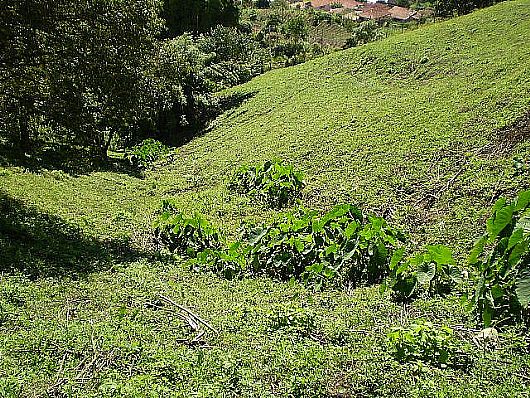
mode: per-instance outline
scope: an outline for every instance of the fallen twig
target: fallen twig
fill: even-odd
[[[178,304],[166,296],[162,295],[160,295],[160,299],[161,298],[165,301],[175,306],[181,310],[185,312],[192,317],[192,320],[195,320],[199,322],[215,333],[218,334],[220,333],[216,329],[203,319],[193,312],[185,307],[179,304]],[[198,326],[197,324],[197,328],[198,330]]]

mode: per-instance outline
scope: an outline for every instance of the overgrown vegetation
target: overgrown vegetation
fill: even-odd
[[[425,252],[415,254],[408,258],[403,258],[404,249],[395,252],[390,263],[390,278],[382,287],[388,286],[399,300],[406,300],[423,295],[432,296],[439,294],[443,295],[449,293],[454,287],[462,282],[461,270],[457,266],[450,249],[442,245],[430,245],[425,248]]]
[[[173,151],[171,158],[141,176],[121,169],[98,167],[75,173],[47,161],[46,153],[19,152],[22,158],[47,167],[32,168],[3,147],[0,153],[0,187],[8,205],[0,207],[0,395],[7,397],[34,396],[130,397],[174,395],[204,397],[476,397],[526,397],[528,393],[528,334],[523,322],[491,322],[496,329],[481,330],[481,320],[467,313],[455,288],[451,294],[428,294],[428,283],[415,299],[397,303],[375,286],[331,284],[320,290],[295,280],[281,281],[265,276],[241,277],[249,269],[244,245],[230,245],[241,225],[279,227],[284,214],[227,190],[226,182],[239,164],[260,164],[276,156],[304,171],[303,206],[318,210],[317,221],[338,203],[355,203],[366,214],[376,214],[408,233],[402,261],[429,254],[428,247],[443,244],[452,249],[454,262],[469,274],[474,288],[475,274],[464,262],[498,197],[514,198],[517,192],[528,189],[529,144],[526,123],[529,104],[529,0],[516,0],[476,13],[332,55],[296,67],[267,73],[225,93],[246,100],[220,117],[209,131]],[[170,198],[184,220],[198,212],[219,235],[220,248],[198,251],[191,260],[186,260],[186,250],[177,255],[142,253],[153,249],[151,218],[164,198]],[[390,344],[385,333],[400,326],[409,332],[422,319],[433,324],[410,347],[413,359],[403,362],[390,360],[396,345]],[[208,268],[195,260],[209,250],[218,258],[209,272],[193,272]],[[454,332],[452,343],[431,344],[442,328],[446,325]],[[454,344],[445,367],[438,354]],[[481,263],[501,238],[485,246]]]
[[[337,206],[323,216],[315,211],[300,209],[280,217],[271,225],[263,225],[245,229],[244,235],[250,244],[250,262],[253,272],[257,274],[265,274],[282,280],[299,279],[318,287],[325,285],[351,285],[356,286],[379,282],[388,273],[388,264],[393,250],[398,245],[401,235],[397,230],[387,225],[384,219],[370,215],[363,215],[361,210],[352,205],[346,204]]]
[[[171,251],[183,254],[192,259],[191,269],[212,271],[229,279],[247,274],[254,276],[265,275],[281,280],[299,280],[319,288],[326,285],[345,286],[356,286],[380,282],[388,273],[389,262],[393,251],[404,238],[399,231],[387,225],[385,219],[369,215],[365,216],[357,207],[348,204],[339,205],[321,217],[318,212],[300,208],[280,216],[270,225],[242,226],[242,240],[231,244],[199,213],[189,218],[178,211],[170,201],[164,201],[154,225],[155,238],[158,245]]]
[[[294,203],[296,199],[300,197],[302,189],[304,185],[303,174],[295,169],[293,165],[287,164],[280,160],[273,160],[257,166],[243,165],[236,172],[229,184],[229,189],[241,194],[246,194],[273,207],[280,208]]]
[[[470,303],[474,312],[482,321],[486,327],[493,325],[498,326],[509,323],[530,322],[530,191],[522,191],[516,199],[510,202],[503,197],[495,203],[484,234],[476,243],[469,258],[469,263],[474,273],[473,291],[470,297]]]
[[[400,362],[421,362],[444,368],[444,367],[467,368],[470,364],[470,356],[465,352],[470,350],[470,346],[456,338],[453,329],[447,326],[435,327],[431,322],[417,321],[408,327],[397,327],[392,329],[387,335],[388,339],[388,343],[391,348],[393,356]]]
[[[154,225],[154,232],[157,243],[163,246],[172,252],[176,252],[191,257],[195,257],[198,253],[208,249],[212,250],[219,249],[221,244],[218,231],[206,220],[200,214],[196,213],[191,217],[187,217],[180,212],[171,201],[166,200],[162,203],[162,207]]]
[[[169,153],[170,149],[159,141],[152,139],[147,139],[127,150],[125,156],[130,163],[135,167],[146,168],[162,158]]]

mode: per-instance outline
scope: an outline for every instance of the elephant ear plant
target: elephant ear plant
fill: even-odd
[[[427,296],[444,295],[450,293],[456,286],[462,282],[461,271],[456,265],[451,249],[443,245],[430,245],[425,247],[424,251],[414,254],[410,257],[404,259],[404,249],[395,250],[389,265],[390,273],[389,278],[382,284],[381,289],[383,291],[390,287],[395,299],[399,301],[406,301],[421,296]]]
[[[469,264],[474,268],[474,286],[469,298],[470,308],[486,327],[491,326],[524,322],[528,325],[530,318],[530,190],[519,193],[516,199],[510,202],[503,198],[499,199],[493,207],[491,216],[487,221],[486,230],[482,237],[477,241],[469,257]]]
[[[236,172],[228,186],[229,189],[240,194],[248,195],[269,206],[275,208],[281,208],[293,204],[297,198],[299,198],[304,185],[303,174],[295,169],[293,165],[284,162],[280,160],[270,160],[261,165],[254,166],[246,165],[241,166]]]
[[[221,249],[221,237],[218,231],[200,213],[195,213],[192,217],[188,217],[181,213],[170,200],[164,200],[158,214],[153,226],[154,228],[155,240],[159,246],[163,246],[173,252],[192,258],[196,257],[198,253],[208,249],[213,250]]]

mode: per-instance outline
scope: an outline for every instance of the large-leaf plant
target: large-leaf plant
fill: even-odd
[[[508,323],[529,322],[530,286],[530,190],[520,192],[516,199],[510,202],[503,198],[499,199],[494,205],[491,216],[487,221],[486,231],[476,243],[469,257],[469,263],[474,269],[475,273],[473,290],[469,299],[470,306],[473,312],[481,319],[485,326],[508,324]]]

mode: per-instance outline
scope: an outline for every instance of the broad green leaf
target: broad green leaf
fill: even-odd
[[[359,225],[356,221],[351,221],[353,222],[350,222],[344,231],[344,235],[349,239],[357,229]]]
[[[515,211],[519,211],[525,209],[530,203],[530,190],[526,190],[528,191],[524,191],[520,192],[517,198],[515,206]]]
[[[476,242],[469,256],[468,260],[468,264],[472,265],[477,263],[478,262],[478,258],[482,253],[484,249],[485,245],[487,241],[487,236],[483,236]]]
[[[527,309],[530,303],[530,269],[526,269],[521,272],[520,276],[516,282],[516,292],[517,298],[521,306],[525,309]]]
[[[453,265],[455,262],[452,256],[452,250],[447,247],[443,245],[434,245],[432,246],[427,246],[428,253],[431,255],[432,260],[439,264],[448,264]]]
[[[503,231],[505,227],[511,223],[514,209],[510,204],[506,206],[501,208],[494,213],[490,218],[487,223],[487,229],[489,237],[489,242],[493,242],[498,235]]]
[[[324,251],[326,256],[332,253],[338,252],[337,251],[338,247],[337,244],[334,243],[324,249],[326,250]]]
[[[509,239],[507,248],[508,250],[512,249],[512,248],[523,240],[523,229],[521,228],[517,228],[512,234]]]
[[[508,262],[510,266],[515,266],[521,259],[523,255],[528,252],[529,241],[527,240],[519,243],[514,247],[508,259]]]
[[[493,285],[491,288],[491,294],[494,299],[497,299],[501,298],[504,294],[504,290],[498,285]]]
[[[300,253],[304,250],[304,244],[299,238],[295,238],[294,241],[294,245],[297,251]]]
[[[399,263],[402,259],[404,254],[405,249],[404,248],[400,248],[400,249],[395,250],[391,258],[390,264],[389,267],[390,270],[394,270]]]
[[[425,285],[428,284],[434,279],[436,271],[436,267],[434,263],[430,262],[426,262],[418,266],[418,268],[416,274],[418,281],[421,285]]]
[[[523,230],[524,234],[530,234],[530,210],[526,210],[522,215],[517,222],[515,228]]]

